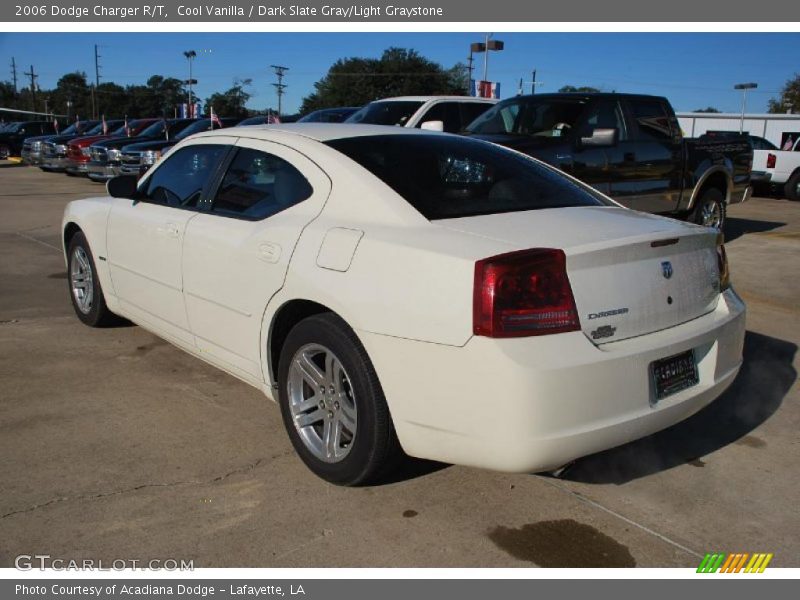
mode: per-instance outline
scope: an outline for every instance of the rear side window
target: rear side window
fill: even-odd
[[[222,145],[191,145],[172,152],[143,184],[144,188],[139,190],[144,196],[143,200],[162,205],[178,207],[196,207],[201,198],[204,188],[213,175],[220,160],[229,147]]]
[[[314,191],[306,179],[296,168],[286,161],[274,155],[247,148],[240,148],[227,170],[218,189],[212,205],[212,212],[223,215],[241,217],[251,219],[262,219],[273,215],[310,197]]]
[[[638,126],[640,138],[662,141],[671,139],[672,135],[669,116],[661,103],[654,100],[633,100],[630,102],[634,118]]]
[[[572,181],[553,169],[502,147],[468,138],[438,135],[381,135],[350,138],[326,142],[332,147],[346,155],[380,179],[430,220],[573,206],[603,206],[608,202],[599,194]]]

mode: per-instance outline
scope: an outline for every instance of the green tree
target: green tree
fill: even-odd
[[[37,102],[39,111],[44,108],[44,97],[48,100],[47,105],[48,111],[60,114],[66,114],[71,121],[78,115],[83,119],[91,118],[92,110],[91,91],[87,81],[86,73],[77,71],[62,76],[58,81],[55,89],[48,92],[44,91],[37,92]]]
[[[795,113],[800,112],[800,74],[796,74],[786,82],[778,99],[770,99],[768,102],[768,112],[775,114],[785,113],[788,111]]]
[[[598,93],[602,91],[597,88],[589,86],[583,86],[577,87],[570,85],[566,85],[558,89],[558,93]]]
[[[707,106],[709,107],[698,109],[692,112],[699,113],[720,113],[721,111],[714,107],[710,106]]]
[[[314,84],[314,92],[304,98],[300,112],[307,113],[317,109],[341,106],[358,106],[380,98],[407,95],[463,95],[467,93],[466,87],[465,70],[460,64],[448,70],[422,56],[414,50],[393,47],[385,50],[379,59],[355,57],[340,59],[332,65],[325,76]]]
[[[245,106],[247,102],[253,95],[246,90],[252,83],[252,79],[235,79],[234,84],[229,90],[219,93],[214,93],[206,99],[206,108],[213,107],[215,114],[224,117],[244,117],[248,116],[248,111]]]

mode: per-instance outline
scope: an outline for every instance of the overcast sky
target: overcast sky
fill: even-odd
[[[144,83],[151,74],[188,78],[188,65],[182,51],[192,49],[198,52],[193,75],[199,81],[195,92],[204,100],[211,92],[227,90],[236,78],[253,78],[253,97],[247,106],[258,109],[276,105],[271,64],[288,66],[284,113],[292,113],[336,59],[349,56],[376,57],[388,46],[411,48],[446,67],[466,61],[470,42],[483,40],[484,32],[469,33],[242,33],[132,34],[0,33],[0,55],[6,68],[0,67],[0,79],[11,80],[11,57],[16,60],[20,85],[26,84],[23,74],[33,64],[43,88],[53,87],[62,74],[82,69],[94,80],[94,44],[100,44],[101,79],[121,84]],[[727,113],[741,110],[741,93],[732,89],[735,82],[758,82],[759,88],[748,95],[748,112],[765,112],[768,98],[776,96],[786,80],[799,70],[800,34],[685,33],[671,34],[495,33],[495,38],[505,42],[505,51],[490,54],[489,79],[501,81],[502,98],[516,94],[519,78],[530,81],[532,69],[537,68],[538,92],[553,92],[563,85],[589,85],[608,91],[649,93],[668,96],[678,112],[713,106]],[[483,73],[483,56],[477,55],[477,74]]]

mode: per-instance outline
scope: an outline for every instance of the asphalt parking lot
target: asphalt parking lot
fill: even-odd
[[[0,542],[0,567],[12,567],[17,554],[45,554],[66,559],[193,559],[195,567],[409,567],[589,566],[696,567],[705,552],[773,552],[772,566],[800,566],[799,390],[797,376],[800,335],[800,204],[777,198],[756,198],[730,209],[727,237],[734,286],[749,306],[744,368],[730,390],[710,406],[687,421],[649,438],[581,460],[560,479],[538,475],[509,475],[410,460],[394,480],[376,488],[340,489],[315,478],[293,453],[277,409],[257,391],[134,326],[95,330],[82,326],[71,309],[60,242],[60,218],[67,201],[105,192],[100,184],[0,162]]]

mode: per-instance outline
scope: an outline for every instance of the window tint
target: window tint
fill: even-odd
[[[273,155],[247,148],[240,148],[227,170],[212,204],[212,211],[219,214],[256,219],[263,219],[307,199],[313,192],[310,184],[298,170],[286,161]]]
[[[443,121],[443,131],[450,133],[457,133],[461,131],[460,117],[457,104],[452,102],[440,102],[429,109],[417,124],[418,129],[423,122],[432,121]]]
[[[617,129],[619,134],[618,140],[622,141],[626,139],[625,123],[620,105],[617,101],[609,100],[600,100],[590,109],[586,121],[587,129]],[[588,135],[588,130],[584,133]]]
[[[488,103],[472,102],[463,102],[459,104],[461,119],[461,125],[459,131],[465,129],[469,124],[488,110],[493,105]]]
[[[381,125],[395,125],[404,126],[407,122],[424,103],[420,101],[379,101],[368,104],[360,109],[348,118],[345,122],[350,123],[357,123]]]
[[[633,116],[638,125],[640,137],[644,139],[651,139],[661,141],[671,139],[672,134],[669,117],[663,106],[659,101],[649,100],[632,100],[631,104]]]
[[[383,181],[429,220],[570,206],[601,206],[607,204],[602,196],[569,180],[553,169],[499,146],[467,138],[427,135],[380,135],[334,140],[327,143],[361,165]]]
[[[145,201],[176,207],[196,207],[201,198],[203,190],[209,179],[213,176],[215,169],[229,147],[222,145],[192,145],[171,153],[144,183],[144,189],[139,189],[145,197]]]
[[[585,106],[584,102],[569,100],[553,100],[529,98],[517,98],[497,104],[469,125],[469,132],[479,134],[489,134],[506,133],[528,135],[544,138],[559,138],[565,136],[575,125]]]

